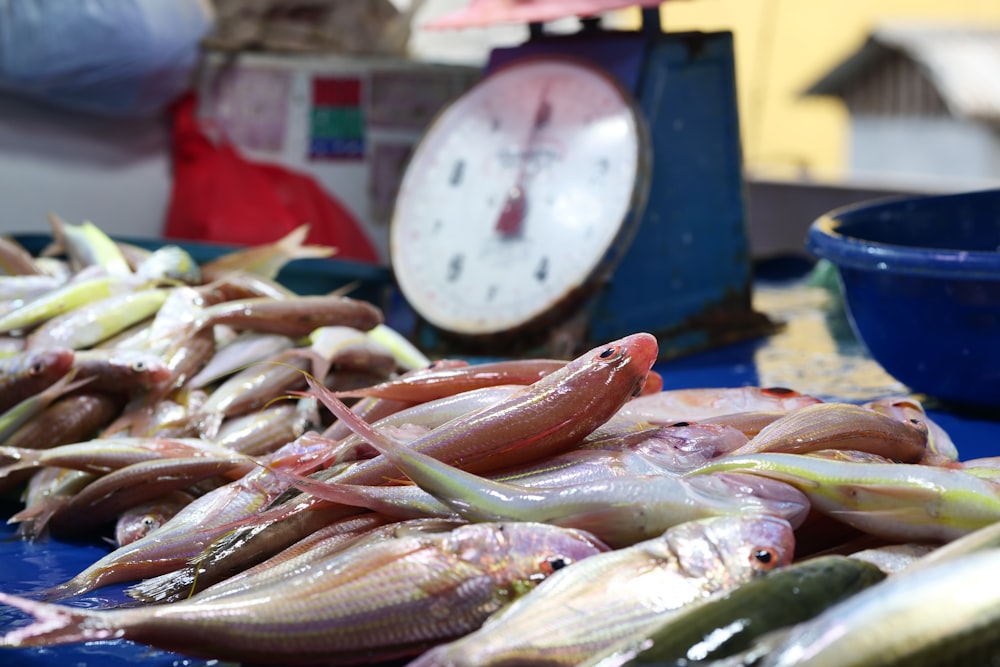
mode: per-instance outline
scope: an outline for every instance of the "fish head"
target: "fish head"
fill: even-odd
[[[610,550],[608,546],[586,531],[533,522],[488,522],[462,526],[452,532],[444,546],[459,558],[480,567],[501,588],[507,590],[512,599],[526,593],[555,572],[583,559]]]
[[[664,535],[670,551],[676,556],[680,568],[688,577],[701,579],[714,590],[745,581],[791,563],[794,555],[795,541],[792,525],[785,519],[768,514],[742,514],[714,517],[686,522],[668,530]]]
[[[554,383],[564,382],[568,379],[576,385],[581,380],[593,383],[603,382],[609,390],[615,390],[626,399],[640,395],[644,391],[651,369],[657,358],[659,349],[657,339],[652,334],[641,332],[626,336],[617,340],[595,347],[567,363],[563,370],[549,375],[539,382],[547,381]]]
[[[67,373],[72,366],[75,358],[75,353],[71,348],[52,347],[29,351],[24,360],[23,377],[33,379],[39,382],[49,380],[53,382]]]
[[[795,528],[801,526],[809,512],[811,506],[808,496],[796,486],[782,480],[748,473],[734,472],[717,472],[701,476],[689,477],[688,481],[710,502],[715,498],[723,508],[732,508],[735,502],[741,509],[775,516],[785,519]]]

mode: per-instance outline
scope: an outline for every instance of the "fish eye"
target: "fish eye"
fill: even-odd
[[[39,376],[43,374],[45,369],[45,365],[40,361],[35,361],[29,368],[27,373],[31,376]]]
[[[752,550],[750,554],[750,560],[751,564],[764,571],[769,570],[777,566],[780,560],[778,554],[775,549],[768,547],[757,547]]]
[[[798,395],[798,392],[792,389],[784,387],[770,387],[762,389],[763,393],[774,396],[793,396]]]
[[[547,558],[543,563],[542,561],[540,569],[546,576],[550,575],[556,571],[564,568],[570,564],[570,561],[564,557],[560,556],[554,556]]]
[[[142,373],[146,371],[147,367],[145,362],[141,360],[138,360],[131,363],[130,366],[131,370],[136,373]]]
[[[615,361],[624,356],[624,349],[619,345],[614,345],[605,348],[595,356],[597,358],[608,361]]]
[[[672,427],[687,427],[691,425],[690,422],[684,421],[679,421],[681,422],[677,422],[670,425]]]

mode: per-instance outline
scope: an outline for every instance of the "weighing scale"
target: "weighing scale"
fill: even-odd
[[[390,233],[391,263],[401,292],[417,315],[412,336],[430,354],[570,357],[585,349],[642,330],[658,336],[661,359],[769,332],[774,325],[751,307],[751,272],[745,211],[732,38],[731,33],[665,33],[660,30],[658,9],[644,9],[642,30],[605,31],[596,19],[584,19],[578,33],[554,35],[533,23],[526,43],[492,51],[483,80],[441,112],[415,150],[401,184]]]

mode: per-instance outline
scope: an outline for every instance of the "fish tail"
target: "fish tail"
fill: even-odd
[[[278,250],[290,259],[317,258],[324,258],[333,255],[336,249],[330,247],[317,245],[309,245],[305,242],[311,226],[304,223],[277,241],[275,245]]]
[[[12,446],[0,446],[0,459],[10,460],[10,462],[0,466],[0,480],[15,472],[22,470],[31,469],[39,466],[40,457],[44,451]]]
[[[48,646],[112,638],[116,636],[114,629],[108,628],[99,622],[100,614],[90,610],[42,602],[0,592],[0,603],[14,607],[31,615],[34,619],[31,624],[11,630],[0,638],[0,647],[14,648],[36,646]]]

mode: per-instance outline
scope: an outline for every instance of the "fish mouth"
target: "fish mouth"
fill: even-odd
[[[759,512],[777,517],[786,521],[794,528],[801,527],[812,507],[807,495],[794,486],[783,481],[750,473],[734,472],[719,472],[712,474],[713,486],[720,485],[721,489],[712,489],[717,493],[721,493],[728,497],[732,497],[734,490],[739,496],[756,499],[760,503]],[[699,478],[693,476],[692,480]]]

